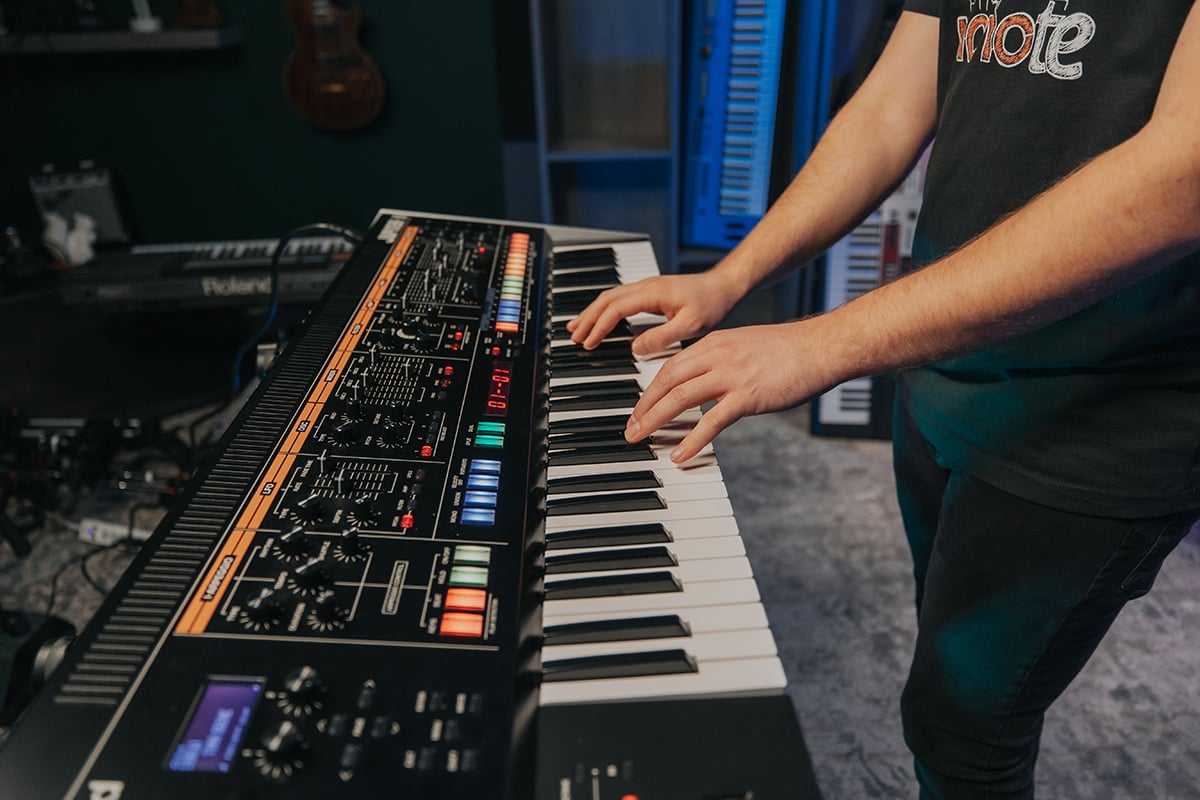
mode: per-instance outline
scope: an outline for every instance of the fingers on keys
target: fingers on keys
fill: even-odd
[[[636,441],[643,436],[660,428],[686,411],[713,400],[719,402],[706,412],[669,456],[678,464],[688,460],[713,440],[717,434],[745,414],[731,395],[728,376],[716,368],[704,349],[695,346],[679,353],[665,364],[645,391],[635,407],[625,434],[628,440]]]
[[[580,344],[586,349],[594,349],[623,319],[643,311],[659,311],[659,304],[650,291],[647,285],[651,279],[646,279],[635,283],[612,288],[600,293],[596,299],[566,325],[573,342]]]

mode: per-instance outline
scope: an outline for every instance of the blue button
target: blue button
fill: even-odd
[[[500,460],[486,459],[472,459],[469,466],[469,472],[474,473],[485,473],[499,475],[501,464]]]
[[[468,524],[484,524],[491,525],[495,523],[495,511],[491,509],[469,508],[465,508],[462,512],[462,522]]]
[[[491,475],[469,474],[467,481],[467,487],[475,489],[498,489],[499,478],[495,475]]]
[[[464,503],[471,506],[480,506],[495,507],[497,503],[497,493],[493,492],[477,491],[466,491]]]

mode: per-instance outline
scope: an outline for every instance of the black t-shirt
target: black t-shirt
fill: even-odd
[[[1200,506],[1200,258],[1194,255],[1066,319],[994,347],[904,374],[904,393],[921,428],[945,460],[1015,494],[1064,510],[1120,516],[1144,516]],[[914,242],[914,264],[924,265],[956,249],[1090,159],[1132,136],[1149,119],[1168,60],[1193,0],[1132,3],[1125,0],[908,0],[906,9],[939,17],[938,128],[926,178],[926,195]]]

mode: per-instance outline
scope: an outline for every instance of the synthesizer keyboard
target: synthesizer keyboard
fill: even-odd
[[[763,215],[768,207],[776,115],[782,64],[786,6],[785,0],[715,0],[697,6],[689,35],[684,178],[683,243],[690,245],[726,248],[736,245]]]
[[[562,325],[601,288],[657,271],[648,240],[639,236],[386,209],[217,447],[0,751],[0,788],[23,798],[322,798],[341,795],[518,800],[656,798],[818,798],[773,642],[713,452],[678,467],[663,456],[681,433],[674,424],[637,444],[623,442],[624,416],[664,358],[633,359],[627,345],[633,330],[650,320],[634,318],[596,351],[585,352],[568,341]]]
[[[269,302],[271,294],[270,264],[278,242],[277,238],[140,245],[128,250],[102,253],[90,262],[63,273],[59,291],[66,305],[112,310],[164,310],[259,305]],[[321,298],[352,251],[353,244],[338,236],[315,236],[289,240],[278,262],[277,289],[279,303],[310,304]]]
[[[912,244],[922,199],[927,153],[880,207],[825,254],[821,311],[834,309],[911,270]],[[890,439],[895,381],[890,375],[855,379],[841,384],[815,399],[812,404],[812,430],[814,434],[859,438]]]

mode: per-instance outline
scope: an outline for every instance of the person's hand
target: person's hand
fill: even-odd
[[[643,355],[659,352],[676,343],[708,332],[721,322],[741,298],[741,291],[715,271],[697,274],[657,276],[604,291],[576,317],[566,325],[572,340],[586,349],[594,349],[622,319],[641,312],[659,313],[667,318],[667,322],[640,333],[631,343],[634,354]]]
[[[710,442],[718,433],[742,417],[795,407],[842,381],[825,361],[821,317],[794,322],[715,331],[671,358],[663,365],[636,405],[625,432],[626,439],[635,442],[663,426],[683,412],[707,402],[716,401],[669,456],[676,464],[688,460]]]

